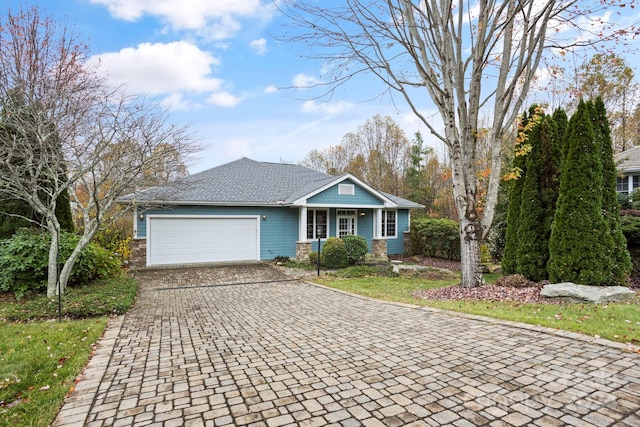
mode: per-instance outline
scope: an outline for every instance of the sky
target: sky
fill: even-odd
[[[91,59],[115,86],[125,82],[129,90],[148,96],[168,109],[172,123],[188,126],[205,148],[190,162],[189,171],[193,173],[244,157],[267,162],[300,162],[312,150],[339,144],[346,133],[356,131],[357,127],[376,114],[392,117],[410,139],[419,130],[427,145],[431,145],[439,156],[444,157],[444,148],[415,117],[400,97],[378,96],[385,88],[372,76],[352,80],[335,92],[331,99],[320,101],[303,87],[313,84],[324,64],[305,58],[307,46],[284,41],[282,36],[290,27],[286,18],[274,7],[271,0],[0,0],[2,8],[36,5],[47,15],[66,25],[89,46]],[[428,103],[428,94],[424,92],[421,110],[426,117],[437,117],[436,110]]]
[[[405,105],[395,105],[389,97],[374,99],[383,89],[373,78],[360,80],[338,91],[330,101],[317,101],[304,89],[291,89],[312,84],[322,64],[304,58],[306,46],[280,40],[288,22],[268,0],[2,0],[3,8],[36,5],[46,14],[67,25],[90,49],[90,61],[99,62],[99,68],[114,84],[127,83],[128,89],[153,98],[169,111],[171,122],[188,126],[205,148],[190,162],[189,171],[193,173],[244,157],[267,162],[300,162],[312,150],[340,144],[343,136],[377,114],[391,116],[411,139],[416,131],[427,132]]]

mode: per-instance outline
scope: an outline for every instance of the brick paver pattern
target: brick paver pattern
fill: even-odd
[[[135,306],[125,317],[100,378],[90,377],[80,383],[53,425],[126,426],[441,426],[524,426],[577,426],[640,425],[640,355],[625,350],[537,331],[435,311],[364,299],[292,279],[267,265],[146,271],[137,274],[141,289]]]

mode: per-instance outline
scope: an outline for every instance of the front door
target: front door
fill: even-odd
[[[346,235],[356,235],[356,226],[357,212],[354,210],[338,210],[337,213],[338,237],[342,237]]]

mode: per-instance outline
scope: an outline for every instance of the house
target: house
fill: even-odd
[[[404,233],[409,230],[410,209],[423,206],[380,191],[350,174],[333,176],[298,165],[260,162],[243,158],[193,175],[173,184],[155,187],[121,198],[119,202],[133,205],[135,214],[132,266],[178,265],[183,264],[270,260],[282,255],[304,262],[328,237],[354,234],[366,237],[372,257],[384,258],[392,254],[402,254],[404,250]]]
[[[617,184],[616,186],[618,193],[630,196],[634,189],[640,187],[640,146],[638,146],[617,154],[613,157],[618,171]]]

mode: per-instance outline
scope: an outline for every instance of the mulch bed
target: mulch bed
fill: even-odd
[[[445,300],[449,301],[466,300],[475,300],[497,302],[508,302],[540,304],[544,303],[548,304],[555,303],[559,303],[548,300],[540,295],[542,285],[537,285],[533,287],[517,288],[492,285],[485,285],[474,288],[464,288],[459,285],[415,292],[413,295],[419,298],[434,300]]]
[[[474,288],[464,288],[460,286],[453,286],[416,292],[412,294],[417,297],[432,300],[446,300],[450,301],[467,300],[473,300],[497,302],[531,303],[534,304],[559,304],[563,302],[555,301],[541,297],[540,292],[545,283],[539,283],[534,286],[521,288],[510,287],[491,285],[485,285]],[[415,256],[410,257],[395,257],[407,264],[421,265],[440,268],[456,271],[460,271],[460,262],[453,260]],[[640,277],[629,278],[629,287],[634,290],[640,292]]]

